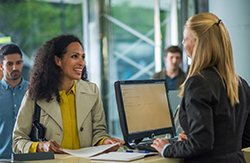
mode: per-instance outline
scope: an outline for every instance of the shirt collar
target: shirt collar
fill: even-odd
[[[71,92],[72,93],[75,95],[75,80],[73,84],[73,85],[70,90],[67,94],[68,96]],[[61,96],[64,92],[65,94],[65,90],[61,90],[63,91],[59,91],[59,95]]]
[[[74,83],[70,91],[68,92],[72,92],[75,96],[75,80]]]
[[[26,86],[25,82],[26,84],[26,82],[23,78],[22,76],[21,79],[21,83],[14,88],[24,89]],[[6,89],[11,88],[12,88],[10,84],[8,84],[4,78],[4,76],[1,81],[1,83]]]

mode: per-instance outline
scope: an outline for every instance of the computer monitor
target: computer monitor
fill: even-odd
[[[173,118],[170,107],[168,99],[168,93],[166,80],[162,79],[149,79],[145,80],[129,80],[117,81],[114,83],[118,110],[120,121],[121,128],[126,145],[130,148],[136,148],[136,146],[142,139],[147,138],[152,138],[156,136],[166,134],[171,134],[173,138],[176,135],[175,130]]]

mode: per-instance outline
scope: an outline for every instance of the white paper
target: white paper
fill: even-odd
[[[138,159],[143,158],[147,155],[157,155],[159,154],[155,152],[151,153],[141,153],[133,152],[135,153],[119,152],[108,152],[110,153],[105,153],[97,156],[91,157],[91,160],[102,160],[119,161],[130,161]]]
[[[65,149],[63,149],[63,151],[69,154],[80,157],[90,157],[105,151],[119,144],[117,143],[115,144],[102,145],[96,146],[88,147],[75,150]]]

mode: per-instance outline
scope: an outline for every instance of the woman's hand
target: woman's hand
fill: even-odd
[[[111,151],[117,151],[121,145],[125,144],[126,143],[122,140],[115,138],[107,138],[103,141],[102,145],[110,144],[114,144],[117,143],[119,144],[109,149],[108,152]]]
[[[180,134],[179,135],[181,139],[181,141],[183,141],[187,139],[187,134],[186,136],[185,131],[184,131]]]
[[[58,145],[56,141],[52,140],[48,141],[45,141],[39,142],[37,147],[36,152],[53,152],[63,154],[64,154],[66,153],[62,151],[62,147],[59,145]]]
[[[170,144],[170,143],[167,139],[163,139],[157,138],[153,141],[153,144],[151,144],[152,147],[156,149],[159,153],[161,153],[163,148],[166,144]]]
[[[117,138],[107,138],[103,141],[103,145],[108,144],[113,144],[118,143],[119,146],[125,144],[125,142],[124,141]]]

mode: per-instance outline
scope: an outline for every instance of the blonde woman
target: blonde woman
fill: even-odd
[[[200,13],[188,19],[185,25],[183,44],[190,58],[192,58],[192,62],[188,76],[182,86],[182,91],[180,95],[183,97],[179,114],[180,123],[184,131],[180,136],[182,140],[173,144],[169,144],[168,140],[162,139],[156,139],[152,145],[155,148],[165,157],[184,158],[184,162],[201,163],[207,162],[216,163],[230,162],[233,163],[245,162],[243,154],[240,150],[244,147],[250,146],[250,118],[249,114],[250,106],[250,89],[246,81],[239,77],[236,73],[234,69],[232,47],[228,32],[222,21],[216,15],[209,13]]]

